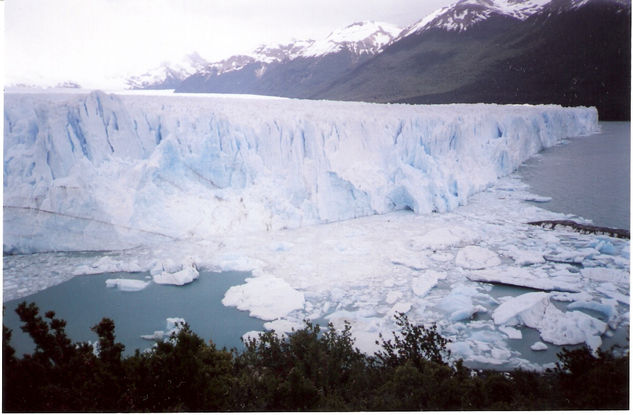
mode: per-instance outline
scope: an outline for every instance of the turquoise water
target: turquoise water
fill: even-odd
[[[143,290],[135,292],[125,292],[106,287],[105,280],[112,278],[127,278],[145,280],[149,273],[116,273],[80,276],[32,295],[5,303],[4,325],[13,330],[11,344],[20,354],[32,352],[34,347],[30,339],[21,331],[19,320],[14,310],[21,301],[34,302],[39,306],[41,315],[50,310],[54,310],[58,317],[67,320],[67,332],[74,341],[95,341],[98,337],[89,329],[106,316],[115,321],[117,339],[126,346],[125,354],[133,354],[135,349],[143,350],[153,345],[153,341],[144,340],[139,336],[165,329],[167,317],[180,317],[185,319],[195,333],[221,347],[241,347],[240,337],[247,331],[262,330],[264,321],[250,317],[247,313],[221,304],[221,300],[229,287],[241,284],[251,274],[242,272],[229,272],[215,273],[201,271],[199,279],[190,284],[182,287],[152,284]]]
[[[601,133],[592,136],[571,138],[567,143],[544,150],[540,155],[529,160],[517,170],[523,181],[530,185],[531,191],[539,195],[553,197],[550,202],[537,204],[550,211],[579,215],[592,220],[595,225],[601,226],[630,229],[630,122],[600,122]]]

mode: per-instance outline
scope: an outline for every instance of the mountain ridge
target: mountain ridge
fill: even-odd
[[[274,46],[261,46],[249,55],[239,55],[209,65],[186,78],[175,87],[175,92],[208,92],[257,94],[297,98],[420,103],[476,102],[511,103],[551,103],[563,105],[598,106],[602,119],[630,119],[630,0],[458,0],[450,6],[442,8],[401,30],[377,22],[360,22],[331,33],[319,41],[309,40]]]
[[[199,74],[207,77],[214,76],[220,76],[227,73],[241,70],[250,65],[259,65],[257,71],[259,77],[266,70],[266,66],[275,63],[294,60],[300,58],[320,58],[328,55],[347,51],[358,57],[373,55],[380,52],[382,47],[386,45],[400,33],[402,29],[392,24],[373,21],[363,21],[353,23],[345,27],[331,32],[327,37],[317,40],[296,40],[287,44],[267,45],[260,45],[250,53],[231,56],[225,59],[215,62],[209,62],[203,59],[195,52],[185,57],[184,63],[163,64],[141,75],[130,77],[125,82],[133,89],[176,89],[183,80],[192,75]],[[190,55],[197,57],[195,70],[189,70],[192,65]]]

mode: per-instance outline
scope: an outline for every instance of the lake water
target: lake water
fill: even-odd
[[[552,197],[551,202],[539,203],[540,207],[556,212],[573,214],[592,220],[595,225],[601,226],[630,229],[630,122],[600,122],[601,134],[570,139],[564,144],[547,149],[521,166],[518,171],[524,182],[530,185],[532,191],[542,196]]]
[[[150,274],[117,273],[80,276],[32,295],[5,303],[4,324],[13,330],[11,344],[20,353],[31,353],[35,344],[21,331],[19,319],[14,311],[21,301],[36,302],[42,315],[49,310],[55,310],[57,317],[67,320],[67,332],[73,341],[95,341],[98,337],[89,329],[105,317],[115,320],[117,340],[126,345],[126,354],[133,354],[135,349],[143,350],[152,346],[153,342],[140,338],[166,328],[166,318],[180,317],[185,319],[194,332],[207,340],[211,339],[219,347],[239,347],[241,335],[250,330],[263,330],[263,321],[249,316],[247,312],[223,306],[221,300],[229,287],[242,284],[249,273],[239,272],[214,273],[201,271],[198,280],[183,287],[151,284],[143,290],[134,292],[124,292],[114,288],[106,288],[105,281],[110,278],[129,278],[143,280]]]

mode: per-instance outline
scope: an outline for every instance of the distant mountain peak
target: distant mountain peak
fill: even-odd
[[[397,39],[403,38],[415,33],[421,33],[433,29],[438,29],[453,32],[461,32],[469,29],[476,24],[489,18],[494,15],[508,17],[520,20],[524,20],[535,14],[540,12],[547,8],[551,12],[559,12],[579,8],[587,4],[595,2],[608,2],[630,7],[630,0],[459,0],[450,5],[437,10],[405,29]]]
[[[442,29],[448,31],[455,31],[460,32],[468,29],[477,23],[487,19],[493,15],[500,15],[522,20],[542,10],[552,0],[459,0],[451,5],[437,10],[404,30],[400,37],[404,37],[414,33],[418,33],[433,29]]]
[[[361,21],[349,25],[341,29],[336,30],[332,32],[324,39],[314,42],[303,51],[302,56],[319,56],[331,53],[335,53],[345,49],[359,55],[364,54],[376,54],[386,45],[399,35],[402,29],[394,25],[387,23],[371,21]]]
[[[390,42],[400,33],[402,29],[392,24],[372,21],[361,21],[331,32],[326,38],[319,40],[294,40],[288,44],[266,45],[261,45],[248,55],[236,55],[215,63],[207,64],[202,73],[209,74],[213,72],[217,75],[241,69],[245,66],[254,63],[267,64],[295,59],[300,57],[311,58],[347,50],[357,55],[379,53],[384,46]]]
[[[173,89],[185,78],[205,68],[209,63],[196,52],[193,52],[186,55],[178,62],[166,61],[145,73],[127,78],[126,83],[130,89],[135,89],[155,88],[164,89]]]

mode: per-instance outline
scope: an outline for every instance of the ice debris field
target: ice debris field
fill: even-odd
[[[222,303],[267,321],[265,327],[283,333],[302,326],[304,319],[332,321],[338,328],[349,320],[358,348],[371,353],[378,334],[388,335],[395,327],[394,312],[406,312],[415,323],[435,323],[449,339],[453,357],[472,363],[532,368],[548,366],[526,359],[513,343],[531,330],[538,332],[539,340],[527,345],[534,352],[556,345],[586,344],[593,349],[629,326],[629,245],[627,240],[528,226],[529,221],[568,218],[525,203],[539,199],[512,172],[530,156],[565,139],[598,131],[597,112],[592,108],[563,108],[555,106],[444,105],[436,106],[391,105],[207,95],[116,95],[94,92],[70,94],[5,94],[4,147],[4,299],[18,298],[79,275],[124,271],[149,273],[151,280],[108,279],[107,286],[129,291],[142,290],[149,284],[195,284],[199,269],[251,271],[250,279],[227,290]],[[96,256],[59,251],[103,250]],[[521,287],[501,295],[498,287]]]

